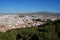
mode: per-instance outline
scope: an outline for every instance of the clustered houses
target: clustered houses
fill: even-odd
[[[2,32],[4,32],[10,29],[20,28],[31,27],[35,27],[39,25],[45,24],[47,22],[45,21],[49,21],[46,19],[53,20],[51,21],[57,20],[57,17],[53,17],[53,16],[46,17],[42,15],[37,15],[27,16],[29,15],[24,16],[20,16],[15,14],[16,15],[11,15],[7,14],[9,15],[0,15],[0,32],[4,31]],[[60,17],[59,16],[59,18],[60,18]],[[33,19],[33,20],[32,21],[32,19]]]

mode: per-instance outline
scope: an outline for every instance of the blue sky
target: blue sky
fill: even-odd
[[[56,12],[60,13],[60,0],[0,0],[0,13],[20,13],[33,12],[46,12],[44,11],[49,12]]]

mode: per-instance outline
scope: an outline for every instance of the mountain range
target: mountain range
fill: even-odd
[[[56,13],[48,12],[31,12],[29,13],[0,13],[1,14],[15,14],[26,15],[47,15],[47,16],[51,15],[56,16],[60,16],[60,13]]]

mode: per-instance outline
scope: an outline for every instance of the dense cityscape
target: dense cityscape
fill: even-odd
[[[46,24],[49,20],[54,21],[60,19],[60,17],[58,16],[51,16],[39,15],[25,15],[15,14],[11,15],[13,14],[8,14],[2,15],[1,13],[0,18],[0,32],[4,32],[11,29],[21,28],[30,27],[37,27],[35,26]]]

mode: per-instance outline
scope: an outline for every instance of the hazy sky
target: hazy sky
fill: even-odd
[[[0,0],[0,13],[19,13],[23,12],[21,13],[28,12],[46,12],[44,11],[51,12],[60,12],[60,0]]]

